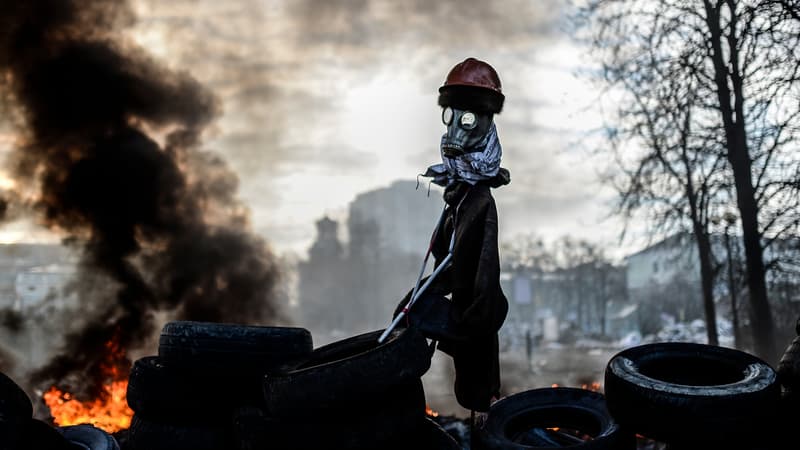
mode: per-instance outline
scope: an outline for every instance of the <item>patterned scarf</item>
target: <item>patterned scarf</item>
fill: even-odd
[[[498,138],[495,124],[493,123],[488,133],[477,147],[482,150],[466,153],[456,157],[446,157],[440,146],[440,151],[443,162],[429,167],[423,176],[433,178],[432,182],[441,186],[446,186],[456,181],[464,181],[472,185],[482,180],[490,179],[496,176],[500,170],[500,163],[502,155],[502,149]],[[446,136],[442,136],[443,143]]]

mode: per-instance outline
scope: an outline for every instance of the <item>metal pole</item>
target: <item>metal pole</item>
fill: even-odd
[[[390,325],[379,338],[377,342],[382,343],[391,332],[400,322],[410,308],[414,303],[424,292],[434,280],[437,275],[448,265],[453,253],[449,253],[428,279],[407,304],[395,318]]]

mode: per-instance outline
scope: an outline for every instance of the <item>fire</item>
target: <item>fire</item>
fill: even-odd
[[[581,388],[586,390],[590,390],[595,392],[599,392],[601,389],[601,383],[597,381],[594,381],[590,383],[585,383],[581,384]]]
[[[439,413],[431,408],[430,407],[430,406],[426,404],[425,411],[427,416],[434,417],[438,417],[439,415]]]
[[[133,412],[128,406],[126,398],[128,380],[117,380],[104,385],[103,389],[105,395],[100,398],[84,401],[77,400],[69,393],[52,386],[43,396],[45,402],[49,407],[55,423],[60,426],[64,426],[89,423],[110,433],[129,428]]]
[[[133,414],[127,403],[127,395],[128,375],[125,367],[130,365],[124,350],[120,345],[116,336],[105,344],[106,354],[99,366],[107,381],[103,384],[101,394],[96,398],[83,401],[76,399],[74,395],[53,385],[44,393],[43,398],[50,410],[55,423],[60,426],[65,426],[89,423],[110,433],[129,428]]]

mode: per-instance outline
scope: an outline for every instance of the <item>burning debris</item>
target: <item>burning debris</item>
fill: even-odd
[[[85,424],[90,424],[111,433],[126,429],[130,426],[133,412],[129,407],[126,400],[126,394],[128,379],[114,381],[103,386],[105,392],[103,397],[88,401],[81,401],[74,398],[70,393],[59,390],[56,386],[52,386],[43,396],[45,402],[50,409],[55,424],[62,426]]]
[[[66,236],[67,243],[82,249],[82,274],[75,284],[82,302],[96,317],[67,337],[62,354],[35,374],[34,383],[59,383],[74,376],[82,382],[70,396],[106,397],[107,386],[119,380],[113,371],[125,372],[131,365],[124,351],[138,346],[153,333],[153,310],[167,310],[177,318],[248,323],[282,319],[272,296],[279,273],[273,256],[263,240],[249,233],[247,211],[236,199],[237,179],[219,158],[200,149],[202,131],[217,115],[219,106],[213,95],[188,75],[162,67],[121,33],[135,19],[128,2],[113,0],[36,0],[28,2],[1,1],[0,15],[0,88],[4,117],[15,124],[17,137],[8,170],[16,190],[10,197],[36,213],[41,224]],[[108,342],[124,352],[109,359]]]
[[[115,339],[105,343],[105,351],[106,359],[99,364],[99,373],[102,378],[95,381],[92,385],[100,387],[101,391],[95,394],[92,399],[83,401],[78,399],[72,394],[53,385],[43,394],[43,400],[49,408],[55,424],[59,426],[79,425],[88,423],[111,433],[126,429],[130,426],[133,413],[127,402],[128,375],[130,366],[125,350],[119,346],[119,342]]]

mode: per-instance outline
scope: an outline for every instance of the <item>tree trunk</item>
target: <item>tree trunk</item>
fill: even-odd
[[[732,325],[734,337],[734,347],[740,348],[741,340],[739,327],[738,312],[736,293],[736,285],[734,277],[733,258],[731,252],[731,248],[728,227],[725,228],[725,241],[728,264],[728,284],[731,306]]]
[[[738,207],[741,219],[751,306],[751,320],[755,353],[769,362],[775,362],[779,356],[776,352],[772,318],[766,290],[765,273],[761,243],[761,235],[758,225],[758,211],[751,171],[752,162],[750,158],[744,119],[743,94],[743,85],[739,69],[737,42],[735,34],[736,21],[735,10],[730,11],[731,16],[729,36],[722,37],[720,10],[712,6],[709,0],[704,0],[707,24],[711,33],[710,40],[719,105],[724,127],[727,147],[727,157],[733,171]],[[730,61],[726,63],[722,47],[724,38],[730,47]]]
[[[751,177],[749,157],[746,162],[738,161],[734,167],[734,177],[737,190],[737,201],[742,221],[743,241],[745,252],[751,308],[751,320],[755,350],[758,355],[770,362],[776,361],[778,357],[773,331],[774,326],[767,294],[760,232],[758,228],[757,217],[757,207],[754,196],[754,191],[750,178]],[[747,151],[742,149],[737,152]],[[740,166],[737,171],[736,165]]]
[[[708,234],[703,230],[699,224],[695,224],[694,231],[700,263],[701,281],[708,342],[709,345],[719,345],[713,290],[714,276],[711,259],[711,249],[710,240]]]

